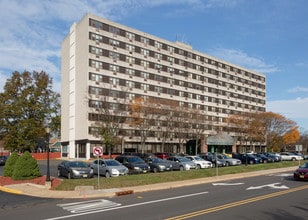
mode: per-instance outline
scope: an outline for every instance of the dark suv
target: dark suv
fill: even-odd
[[[121,163],[129,169],[129,174],[133,174],[146,173],[150,171],[150,166],[146,163],[139,157],[138,156],[126,155],[121,155],[115,158],[115,159]]]

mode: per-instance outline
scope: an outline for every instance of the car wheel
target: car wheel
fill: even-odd
[[[181,165],[179,169],[181,170],[179,171],[181,171],[185,170],[184,169],[183,165],[182,167]]]
[[[230,166],[229,162],[226,162],[226,167]]]
[[[107,170],[105,176],[106,178],[110,178],[110,174]]]
[[[253,164],[254,163],[251,159],[249,162],[249,164]]]
[[[267,160],[263,160],[263,163],[267,163]]]
[[[297,159],[293,157],[291,160],[294,161]]]
[[[201,169],[201,165],[199,164],[197,164],[196,167],[196,169]]]
[[[159,172],[158,171],[156,167],[154,168],[153,169],[154,174],[155,173]]]
[[[57,171],[57,176],[60,177],[61,177],[61,173],[59,169]]]
[[[67,174],[67,178],[70,179],[71,179],[71,173],[69,171]]]

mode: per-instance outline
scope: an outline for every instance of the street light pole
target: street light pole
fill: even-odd
[[[247,166],[247,156],[248,158],[247,153],[247,142],[248,138],[246,134],[245,137],[245,142],[246,140],[245,150],[245,160],[246,158],[245,162],[245,166]]]
[[[50,132],[50,128],[48,127],[46,127],[47,143],[47,171],[46,178],[46,182],[50,182],[50,156],[49,154],[50,150],[49,146]]]

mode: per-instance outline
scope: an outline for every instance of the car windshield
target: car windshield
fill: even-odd
[[[219,155],[221,156],[217,158],[224,159],[232,159],[232,158],[226,155]]]
[[[302,168],[308,168],[308,163],[305,163],[305,164],[300,167]]]
[[[187,158],[183,157],[179,157],[178,160],[181,162],[189,162],[191,161]]]
[[[200,157],[197,156],[193,158],[198,161],[202,161],[204,160]]]
[[[130,163],[144,162],[143,161],[141,158],[137,157],[129,157],[128,160]]]
[[[115,160],[108,160],[104,162],[107,164],[105,165],[110,166],[119,166],[120,165],[119,162],[118,162]]]
[[[84,168],[82,167],[87,167],[87,164],[82,162],[77,162],[79,161],[76,162],[72,161],[74,162],[69,162],[69,166],[72,167],[79,167]]]
[[[152,162],[158,163],[162,163],[165,161],[160,158],[152,158]]]

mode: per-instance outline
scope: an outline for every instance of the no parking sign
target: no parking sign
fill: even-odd
[[[96,156],[102,156],[103,154],[103,152],[102,147],[94,147],[93,150],[93,154]]]

